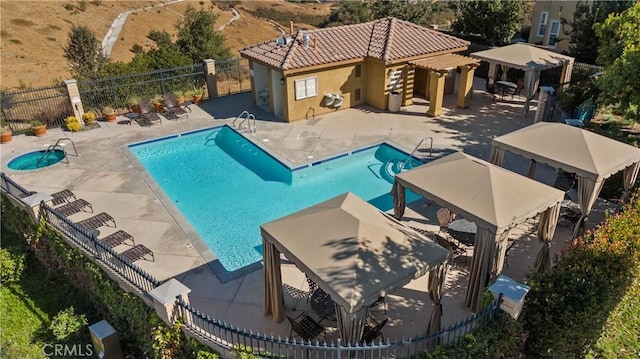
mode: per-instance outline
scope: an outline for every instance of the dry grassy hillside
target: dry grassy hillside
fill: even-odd
[[[45,86],[70,78],[67,62],[63,55],[63,48],[66,44],[72,24],[85,25],[92,29],[100,42],[107,33],[114,19],[122,12],[162,4],[162,1],[31,1],[1,0],[0,5],[0,89]],[[281,0],[265,1],[208,2],[189,0],[131,13],[114,46],[110,57],[111,61],[128,61],[134,56],[130,50],[134,44],[148,45],[146,36],[150,30],[166,30],[172,34],[187,5],[196,7],[213,5],[219,17],[216,25],[220,26],[228,22],[233,15],[227,8],[234,5],[241,13],[241,18],[221,31],[227,39],[227,44],[235,54],[244,46],[278,37],[279,31],[269,22],[253,14],[272,15],[282,18],[274,20],[288,27],[288,20],[294,20],[297,28],[307,28],[311,25],[301,23],[301,19],[315,18],[328,15],[332,5],[324,3],[292,3]]]

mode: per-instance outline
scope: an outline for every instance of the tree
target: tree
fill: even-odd
[[[225,46],[225,37],[214,28],[217,17],[213,12],[204,10],[202,7],[198,10],[188,4],[184,17],[177,23],[178,37],[176,44],[181,51],[190,58],[195,63],[208,58],[219,60],[230,59],[232,56],[230,49]]]
[[[107,59],[93,32],[87,26],[81,25],[73,25],[69,35],[67,46],[64,47],[64,55],[70,64],[72,75],[79,79],[98,79],[102,70],[107,62]]]
[[[640,64],[640,1],[630,8],[619,14],[611,14],[604,22],[595,25],[595,30],[600,42],[599,53],[597,60],[599,64],[605,67],[602,77],[597,81],[602,92],[600,98],[601,103],[615,105],[630,118],[637,122],[640,114]]]
[[[320,26],[326,27],[357,24],[373,20],[373,16],[371,12],[371,8],[368,2],[346,1],[341,3],[337,9],[332,10],[327,21]]]
[[[457,17],[453,25],[454,30],[468,34],[481,36],[489,45],[501,45],[509,43],[516,33],[520,32],[520,27],[523,19],[524,13],[528,11],[531,5],[529,1],[507,0],[471,0],[467,1],[459,1],[458,6]]]
[[[428,1],[400,0],[394,1],[376,1],[371,4],[371,10],[373,14],[373,17],[377,19],[387,17],[393,17],[421,25],[428,25],[432,22],[434,11],[440,11],[442,7],[440,4],[434,5]]]
[[[562,20],[571,26],[571,31],[564,33],[570,37],[569,54],[579,62],[594,63],[598,55],[599,42],[595,31],[594,24],[603,22],[612,13],[619,13],[627,9],[633,5],[634,1],[596,1],[592,3],[584,2],[579,2],[573,15],[573,21]]]

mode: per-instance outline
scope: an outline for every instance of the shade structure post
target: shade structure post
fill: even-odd
[[[441,328],[441,320],[443,312],[441,301],[446,275],[447,267],[445,264],[441,264],[436,268],[430,271],[427,275],[427,280],[429,291],[429,296],[432,302],[432,307],[427,328],[427,335],[433,334],[439,332]],[[436,346],[439,342],[440,338],[436,338],[428,344],[431,346]]]
[[[640,167],[640,162],[637,162],[627,167],[623,171],[623,183],[624,191],[616,207],[615,212],[618,212],[621,208],[621,207],[626,201],[629,197],[631,191],[636,181]]]
[[[392,190],[392,194],[394,201],[394,215],[396,219],[401,219],[404,214],[406,202],[405,201],[405,188],[395,179]]]
[[[496,235],[487,229],[478,227],[475,241],[474,250],[465,300],[465,304],[470,307],[473,312],[477,312],[479,309],[482,292],[489,281],[493,262],[497,252]]]
[[[368,306],[365,306],[358,310],[352,313],[347,312],[343,306],[338,306],[336,310],[338,326],[342,342],[346,344],[357,345],[360,341],[363,335],[367,317],[368,315]]]
[[[534,97],[538,87],[540,76],[540,71],[531,69],[525,72],[525,76],[524,87],[526,97],[525,102],[523,109],[523,116],[526,117],[529,110],[530,102]]]
[[[527,177],[532,179],[535,173],[536,165],[536,161],[533,159],[531,159],[529,165],[527,173]]]
[[[587,219],[594,204],[602,188],[604,180],[601,176],[595,180],[587,177],[578,176],[578,202],[580,206],[581,215],[574,228],[572,238],[576,238],[584,231]]]
[[[267,240],[264,234],[263,235],[264,282],[263,309],[263,315],[272,315],[275,322],[282,322],[284,319],[284,302],[280,263],[280,253],[276,247]]]
[[[538,225],[538,239],[543,245],[540,249],[537,255],[534,263],[534,267],[538,272],[551,267],[551,258],[550,243],[554,236],[560,211],[561,203],[554,206],[549,208],[542,213]]]

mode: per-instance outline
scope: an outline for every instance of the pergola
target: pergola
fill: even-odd
[[[561,170],[576,174],[578,178],[578,200],[581,211],[581,216],[574,229],[573,237],[577,236],[581,228],[583,229],[588,216],[599,194],[605,179],[622,170],[624,190],[622,201],[627,197],[637,178],[640,160],[640,149],[589,131],[560,123],[539,122],[508,134],[493,139],[491,155],[491,162],[500,166],[506,151],[525,157],[531,161],[528,173],[528,177],[533,177],[536,162],[544,163]]]
[[[524,88],[526,99],[524,107],[524,114],[526,115],[528,111],[530,101],[534,96],[538,88],[539,80],[541,71],[562,66],[562,73],[559,80],[562,84],[570,82],[572,73],[574,58],[556,53],[530,44],[519,43],[510,45],[476,52],[469,55],[485,61],[489,62],[488,83],[493,84],[495,80],[496,69],[496,65],[503,66],[502,80],[506,80],[506,76],[508,68],[515,68],[525,71]]]
[[[393,189],[395,217],[399,219],[403,216],[405,208],[405,192],[407,188],[469,220],[475,222],[478,227],[474,245],[474,251],[465,303],[474,311],[478,311],[482,292],[488,283],[491,274],[498,275],[502,270],[508,237],[511,229],[528,219],[542,213],[538,226],[538,236],[543,245],[536,259],[536,268],[550,263],[549,244],[554,235],[561,203],[564,193],[554,188],[494,165],[461,152],[457,152],[421,166],[396,175]]]
[[[455,105],[460,108],[464,108],[468,107],[471,99],[474,71],[479,65],[479,60],[457,54],[449,53],[418,60],[410,61],[410,65],[427,70],[430,76],[428,88],[425,92],[430,94],[429,99],[429,110],[426,112],[431,116],[436,116],[440,115],[444,96],[444,78],[452,69],[461,68],[460,82],[458,88],[458,97]]]
[[[343,344],[357,344],[362,336],[369,306],[379,298],[428,273],[429,294],[434,303],[428,332],[439,332],[441,314],[440,297],[444,283],[446,263],[449,251],[351,193],[346,193],[339,196],[268,223],[261,225],[264,253],[264,315],[272,314],[274,322],[284,321],[284,308],[280,261],[280,252],[284,255],[326,292],[336,304],[336,315]]]

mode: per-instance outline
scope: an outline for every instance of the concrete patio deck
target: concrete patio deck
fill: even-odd
[[[497,102],[479,90],[484,84],[478,79],[470,108],[458,109],[454,107],[455,95],[445,96],[444,115],[434,118],[426,117],[427,102],[422,99],[394,114],[367,106],[345,110],[290,124],[279,122],[262,110],[251,105],[249,94],[240,94],[206,101],[194,108],[188,119],[174,121],[164,120],[162,126],[140,127],[134,122],[131,126],[124,124],[101,123],[101,128],[75,133],[50,128],[46,137],[14,136],[13,142],[1,145],[2,171],[27,189],[51,193],[67,188],[92,204],[96,213],[107,212],[116,219],[119,228],[133,235],[137,243],[142,243],[154,251],[155,262],[141,260],[135,263],[161,281],[174,277],[191,289],[190,300],[195,307],[213,317],[246,329],[286,337],[290,331],[288,322],[276,323],[262,314],[263,272],[261,268],[230,281],[220,281],[209,265],[215,258],[181,214],[129,151],[127,144],[197,129],[231,123],[242,110],[250,110],[258,119],[256,132],[244,135],[264,147],[288,165],[295,166],[365,146],[386,141],[409,152],[423,137],[433,137],[433,157],[456,151],[461,151],[488,160],[492,139],[533,123],[534,110],[524,119],[521,114],[522,98]],[[424,334],[431,305],[423,277],[388,296],[387,303],[389,322],[383,330],[385,337],[391,339]],[[69,162],[33,171],[16,171],[7,169],[6,164],[11,158],[26,152],[43,149],[64,137],[71,137],[77,148],[79,157],[70,157]],[[510,238],[515,239],[504,274],[522,282],[534,261],[539,246],[531,221],[513,230]],[[470,315],[463,303],[467,282],[468,268],[462,264],[449,270],[443,301],[444,314],[443,325],[451,324]],[[303,273],[289,263],[282,266],[287,311],[309,310],[305,299],[307,286]],[[435,218],[436,206],[423,200],[410,204],[404,219],[408,224],[436,232],[438,228]],[[571,235],[571,228],[559,224],[551,250],[557,254]],[[526,173],[528,161],[506,154],[504,166],[519,173]],[[552,169],[539,164],[535,179],[548,184],[552,183],[556,172]],[[603,202],[597,205],[589,226],[599,223],[608,204]],[[93,214],[80,212],[69,217],[75,222]],[[117,229],[102,229],[101,237]],[[328,338],[336,337],[335,331]],[[118,251],[126,249],[122,244]],[[324,325],[336,325],[325,321]]]

